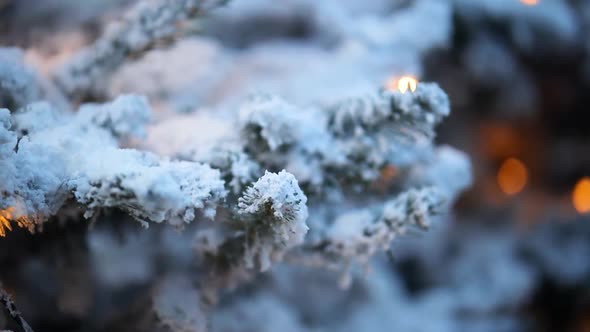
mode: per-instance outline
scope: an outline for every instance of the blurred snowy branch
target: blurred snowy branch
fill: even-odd
[[[129,57],[138,56],[152,47],[160,41],[172,38],[178,33],[177,26],[183,21],[191,19],[208,11],[224,3],[226,0],[150,0],[141,2],[126,13],[123,20],[108,27],[106,33],[92,45],[83,50],[57,72],[55,78],[56,82],[69,97],[78,98],[95,95],[103,89],[109,76],[122,65]]]

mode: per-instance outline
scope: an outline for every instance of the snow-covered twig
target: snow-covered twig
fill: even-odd
[[[23,317],[16,307],[10,296],[0,287],[0,301],[5,311],[9,316],[12,319],[22,328],[24,332],[34,332],[33,330],[27,322]]]

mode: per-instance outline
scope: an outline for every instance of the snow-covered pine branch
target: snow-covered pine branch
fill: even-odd
[[[306,222],[308,217],[307,198],[298,185],[297,181],[292,174],[282,171],[278,173],[267,172],[252,185],[246,189],[238,200],[238,205],[231,219],[225,223],[230,224],[230,229],[225,230],[225,235],[214,229],[206,229],[197,233],[195,241],[195,248],[200,255],[206,255],[216,260],[220,259],[233,266],[235,271],[240,272],[241,267],[247,269],[268,270],[273,262],[280,261],[287,251],[303,243],[305,236],[309,229]]]
[[[239,255],[246,268],[268,269],[271,262],[280,259],[287,250],[301,243],[308,228],[306,224],[307,214],[306,198],[292,175],[284,171],[277,173],[253,174],[250,182],[244,181],[243,192],[228,198],[228,193],[236,184],[231,180],[225,181],[220,170],[199,162],[174,160],[160,157],[150,152],[121,148],[120,144],[134,137],[139,138],[145,135],[145,126],[150,118],[150,109],[144,97],[129,95],[104,104],[84,104],[76,114],[61,113],[45,102],[31,104],[11,114],[6,109],[0,113],[3,126],[1,132],[3,193],[0,209],[11,212],[3,221],[2,227],[11,227],[10,221],[14,220],[32,230],[51,216],[58,214],[61,207],[70,199],[84,208],[86,218],[93,216],[97,210],[115,208],[125,212],[147,226],[152,222],[182,226],[202,216],[213,219],[220,208],[233,217],[220,220],[234,230],[224,234],[224,241],[244,249]],[[241,158],[229,160],[243,162]],[[213,166],[224,166],[217,162]]]
[[[33,216],[41,222],[56,213],[70,195],[87,209],[86,216],[90,217],[97,208],[120,208],[142,222],[146,221],[159,222],[165,221],[177,225],[194,220],[197,209],[209,216],[214,215],[216,202],[225,197],[225,190],[218,171],[198,163],[166,160],[148,152],[119,148],[119,140],[125,140],[133,136],[144,135],[144,127],[149,120],[149,106],[144,98],[132,95],[119,97],[113,102],[100,105],[92,104],[83,105],[75,115],[58,112],[45,103],[36,103],[15,112],[12,118],[6,109],[1,113],[2,125],[2,177],[3,195],[0,205],[2,209],[13,208],[13,219]],[[41,111],[45,116],[36,117]]]
[[[431,218],[441,212],[444,202],[444,196],[434,188],[423,188],[421,189],[411,189],[384,203],[376,203],[369,207],[360,208],[347,211],[336,216],[332,223],[328,225],[322,235],[320,240],[311,241],[300,251],[295,253],[291,258],[295,261],[307,265],[339,270],[344,273],[342,281],[344,286],[349,285],[350,269],[356,264],[366,267],[373,256],[380,252],[390,251],[393,241],[413,230],[427,230],[431,224]]]
[[[435,127],[449,112],[449,103],[445,93],[435,84],[424,83],[413,93],[381,91],[373,95],[345,99],[333,105],[297,107],[274,95],[256,95],[239,108],[238,130],[220,140],[218,145],[205,147],[194,145],[185,147],[189,153],[181,153],[184,157],[210,164],[221,156],[243,156],[218,162],[226,183],[243,183],[244,175],[256,169],[285,170],[293,174],[308,197],[311,239],[306,240],[305,248],[322,248],[326,250],[308,250],[296,258],[306,264],[345,268],[353,262],[366,263],[376,252],[388,250],[395,238],[404,234],[410,225],[417,229],[426,229],[431,216],[439,211],[444,200],[450,200],[470,183],[469,161],[463,154],[447,147],[437,150],[432,143]],[[244,257],[244,252],[254,247],[259,254],[261,248],[251,243],[243,247],[231,246],[218,231],[207,229],[198,234],[195,247],[199,252],[218,257]],[[395,167],[408,176],[397,181],[397,189],[408,189],[392,201],[371,187],[381,180],[381,171],[387,167]],[[414,190],[414,186],[441,185],[447,176],[461,180],[446,188]],[[329,236],[339,233],[335,229],[348,229],[352,237],[333,239]],[[236,195],[242,192],[245,187],[233,185],[225,188]],[[246,190],[246,197],[257,197],[263,192],[251,188]],[[248,238],[248,232],[239,228],[236,236]],[[256,256],[258,267],[265,269],[268,265],[259,265],[263,260]],[[350,205],[359,207],[351,211],[345,211]],[[253,201],[242,197],[239,202]]]
[[[140,55],[153,47],[159,42],[175,37],[178,32],[178,25],[183,22],[194,18],[226,2],[226,0],[151,0],[140,2],[128,11],[120,22],[115,23],[108,27],[106,33],[91,45],[81,51],[55,73],[55,81],[65,94],[74,99],[80,99],[87,96],[100,95],[111,74],[124,64],[129,57]]]
[[[308,194],[324,192],[335,186],[358,185],[366,186],[378,178],[382,169],[387,166],[410,167],[433,153],[432,144],[435,127],[450,113],[448,97],[436,84],[421,83],[415,93],[381,91],[371,94],[346,98],[329,105],[301,107],[291,104],[276,95],[256,95],[239,107],[238,130],[233,132],[218,144],[210,147],[188,146],[180,153],[183,157],[206,163],[218,163],[228,180],[236,184],[244,182],[231,176],[247,177],[250,171],[257,168],[278,171],[285,169],[294,175]],[[224,164],[219,164],[220,155],[234,156],[232,160],[224,159]],[[244,188],[234,187],[239,192]]]
[[[410,172],[417,167],[422,167],[436,154],[432,142],[435,127],[449,112],[449,103],[445,93],[435,84],[422,83],[414,93],[383,91],[342,100],[328,105],[299,107],[273,95],[259,95],[244,103],[238,110],[237,130],[210,146],[185,146],[187,153],[177,155],[185,161],[161,157],[151,152],[120,148],[134,138],[143,137],[150,118],[149,104],[142,96],[126,95],[106,104],[83,104],[76,114],[61,112],[44,102],[31,104],[11,114],[3,112],[3,153],[6,157],[3,177],[7,178],[0,208],[12,208],[13,219],[27,218],[29,229],[56,213],[69,198],[84,208],[86,217],[92,217],[97,210],[114,208],[124,211],[145,225],[152,222],[182,226],[203,216],[216,220],[213,229],[214,239],[204,236],[208,244],[200,247],[204,253],[224,259],[237,266],[266,270],[289,250],[302,244],[308,229],[307,219],[310,214],[317,229],[310,244],[339,242],[329,236],[345,217],[340,209],[353,203],[367,215],[367,206],[382,206],[383,220],[372,236],[365,236],[367,229],[354,229],[367,245],[364,252],[355,241],[329,246],[328,256],[340,256],[342,261],[351,260],[367,261],[378,249],[386,249],[397,235],[403,235],[406,223],[421,226],[441,201],[430,191],[409,191],[388,204],[384,195],[371,189],[385,167],[396,167],[412,175],[408,178],[423,185],[438,184],[429,172]],[[391,206],[405,209],[390,224]],[[463,189],[463,184],[444,192],[450,196]],[[401,188],[412,189],[413,182],[399,181]],[[454,159],[464,160],[463,155],[454,155]],[[459,172],[470,172],[465,166]]]
[[[148,101],[139,96],[122,96],[107,104],[83,104],[76,114],[62,112],[45,102],[31,104],[3,117],[5,142],[3,150],[13,168],[6,169],[15,180],[7,182],[0,208],[11,209],[12,219],[27,218],[29,229],[56,214],[66,201],[74,201],[85,210],[84,217],[91,217],[100,209],[120,209],[146,225],[151,221],[181,226],[203,216],[214,220],[212,228],[199,231],[195,248],[210,257],[222,259],[238,267],[268,269],[271,263],[281,259],[287,251],[303,244],[308,228],[308,215],[314,220],[315,233],[307,245],[340,242],[321,254],[342,262],[355,260],[365,262],[379,249],[386,250],[397,235],[403,234],[407,225],[425,221],[440,202],[431,191],[411,191],[416,181],[421,185],[438,184],[430,172],[412,172],[416,167],[430,169],[436,151],[432,143],[435,127],[450,113],[447,95],[436,84],[421,83],[413,93],[382,90],[303,106],[290,103],[275,95],[257,95],[237,107],[237,124],[227,120],[221,127],[238,127],[214,143],[205,145],[189,141],[184,148],[165,158],[147,151],[121,148],[137,138],[143,138],[150,118]],[[55,80],[69,97],[82,98],[99,91],[112,73],[130,56],[144,52],[158,42],[174,36],[177,24],[224,1],[156,0],[135,6],[119,24],[56,73]],[[360,251],[357,241],[332,238],[348,215],[356,215],[353,211],[372,214],[371,221],[380,226],[374,229],[373,236],[365,236],[371,230],[351,228],[367,245]],[[382,180],[382,171],[389,166],[410,175],[411,181],[397,181],[397,188],[375,193],[372,186]],[[463,189],[463,184],[444,192],[450,196]],[[401,189],[408,191],[392,201],[390,196]],[[398,211],[393,222],[385,216],[392,215],[393,205]],[[422,15],[427,6],[415,12],[409,11],[407,15]],[[342,207],[351,205],[355,208],[343,212]],[[143,146],[149,150],[152,138]],[[375,207],[383,216],[374,215]],[[50,161],[52,167],[40,167]],[[459,171],[468,172],[468,166]]]

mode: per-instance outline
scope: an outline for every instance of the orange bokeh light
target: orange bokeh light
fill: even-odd
[[[35,226],[35,222],[43,219],[43,216],[41,215],[30,217],[24,215],[20,216],[18,215],[17,210],[13,205],[4,209],[0,209],[0,237],[4,237],[7,235],[7,231],[12,231],[12,222],[15,222],[17,226],[22,228],[26,228],[33,233]]]
[[[14,207],[8,207],[10,208],[0,210],[0,237],[2,237],[6,236],[6,230],[12,230],[11,224],[12,216],[12,215],[14,211]]]
[[[540,0],[520,0],[520,2],[524,4],[529,6],[533,6],[539,4]]]
[[[513,195],[517,194],[523,190],[526,185],[528,181],[528,171],[525,165],[519,160],[515,158],[507,158],[502,164],[498,171],[497,178],[498,184],[500,188],[505,194],[509,195]]]
[[[589,213],[590,211],[590,177],[585,177],[580,179],[576,185],[573,192],[572,197],[573,204],[576,210],[577,211],[582,214]]]

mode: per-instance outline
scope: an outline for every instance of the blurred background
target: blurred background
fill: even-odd
[[[227,6],[185,28],[182,41],[159,45],[143,58],[133,61],[113,76],[107,90],[88,99],[96,102],[130,91],[148,95],[162,121],[149,136],[158,138],[158,131],[175,127],[165,120],[171,113],[181,117],[205,107],[230,107],[253,91],[271,91],[297,103],[327,102],[347,94],[370,89],[407,89],[424,81],[437,81],[450,97],[453,112],[438,130],[437,142],[466,152],[472,163],[473,185],[454,201],[453,213],[427,234],[403,239],[394,245],[395,258],[385,260],[367,280],[354,285],[345,296],[332,288],[330,278],[319,272],[280,266],[276,275],[259,277],[262,290],[246,287],[222,301],[222,310],[213,317],[212,331],[535,331],[590,331],[590,111],[590,1],[584,0],[325,0],[232,0]],[[0,45],[23,47],[26,61],[42,73],[48,73],[74,53],[97,38],[108,22],[137,0],[0,0]],[[99,225],[87,244],[96,265],[112,274],[99,277],[117,284],[118,291],[103,300],[113,304],[142,287],[162,266],[142,258],[133,270],[111,266],[124,258],[132,260],[150,235],[127,235],[120,239],[106,238]],[[23,289],[16,297],[41,331],[117,330],[116,325],[88,324],[88,309],[76,299],[55,299],[51,290],[20,286],[9,272],[2,272],[3,282]],[[59,306],[42,313],[30,299],[34,293],[48,305],[57,301]],[[84,288],[84,276],[74,276],[65,288],[74,287],[69,296]],[[285,284],[303,281],[308,285],[296,292]],[[22,264],[3,256],[0,265],[13,267]],[[13,236],[10,241],[28,241],[24,231]],[[56,236],[60,231],[49,228],[43,236]],[[93,312],[96,321],[113,315]],[[27,266],[32,276],[38,265]],[[162,142],[167,148],[179,142]]]

